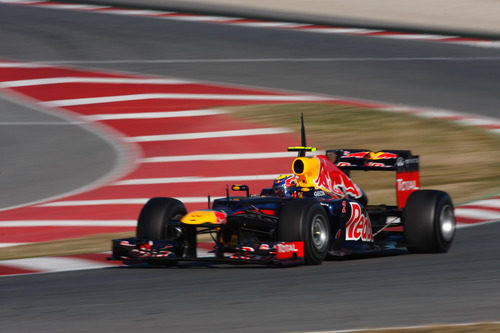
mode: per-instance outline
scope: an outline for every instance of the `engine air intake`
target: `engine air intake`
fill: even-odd
[[[293,163],[293,171],[295,174],[299,174],[299,175],[303,173],[304,171],[304,162],[300,159],[295,159],[295,161]]]

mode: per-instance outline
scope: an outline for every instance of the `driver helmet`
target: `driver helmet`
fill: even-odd
[[[295,175],[291,174],[287,174],[283,175],[278,176],[280,177],[275,178],[273,183],[272,190],[274,194],[280,197],[286,197],[288,198],[297,196],[296,195],[298,183],[295,177]]]

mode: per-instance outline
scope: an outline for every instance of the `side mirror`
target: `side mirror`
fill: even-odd
[[[246,196],[249,197],[249,187],[246,185],[232,185],[231,187],[232,191],[244,191],[246,192]]]

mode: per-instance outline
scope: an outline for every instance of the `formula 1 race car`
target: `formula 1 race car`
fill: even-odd
[[[183,261],[204,261],[212,263],[237,263],[293,265],[298,264],[321,264],[325,258],[352,256],[402,249],[412,252],[446,252],[452,243],[455,232],[454,208],[448,193],[435,190],[421,190],[419,182],[419,158],[407,150],[386,150],[375,152],[364,149],[345,149],[327,150],[325,155],[306,157],[306,152],[316,150],[306,145],[304,124],[302,119],[302,146],[292,147],[288,151],[297,151],[299,156],[292,161],[292,174],[281,175],[274,180],[272,187],[263,189],[259,195],[251,195],[247,185],[232,185],[231,190],[246,192],[241,196],[230,196],[228,188],[225,197],[209,202],[209,209],[196,211],[188,213],[183,203],[177,199],[161,197],[152,198],[143,207],[138,219],[136,237],[112,240],[112,260],[121,260],[126,263],[148,263],[168,266]],[[381,171],[392,171],[396,173],[396,183],[397,205],[367,205],[367,196],[349,177],[350,170]],[[208,257],[197,255],[197,243],[198,235],[209,234],[214,242]]]

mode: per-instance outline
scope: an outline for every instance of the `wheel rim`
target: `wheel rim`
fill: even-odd
[[[440,213],[440,229],[442,237],[446,242],[450,242],[452,239],[454,235],[455,231],[455,220],[452,207],[448,205],[447,205],[442,208],[442,209]]]
[[[326,222],[322,216],[318,215],[316,215],[313,220],[311,227],[311,231],[312,241],[314,245],[315,249],[322,250],[327,246],[328,242],[328,233],[326,225]]]

